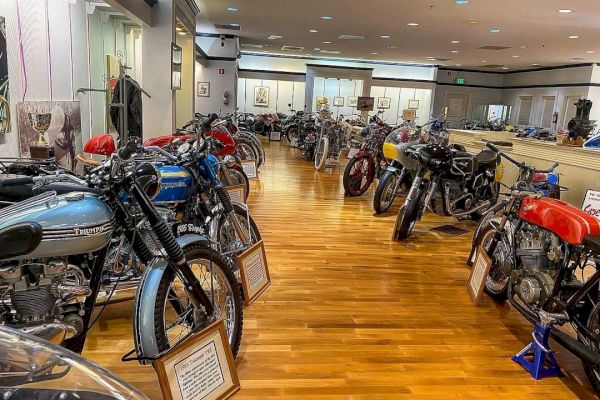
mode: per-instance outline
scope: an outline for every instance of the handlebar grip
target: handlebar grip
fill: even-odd
[[[119,157],[123,160],[127,160],[136,152],[138,148],[137,144],[131,142],[126,145],[126,146],[119,149],[117,153]]]
[[[34,181],[32,177],[27,176],[25,177],[1,179],[0,180],[0,187],[16,186],[33,183]]]
[[[213,113],[209,115],[208,119],[207,119],[202,123],[201,127],[203,131],[205,131],[210,130],[211,126],[214,121],[218,119],[218,115],[215,113]]]
[[[486,147],[488,147],[488,148],[496,153],[500,153],[501,152],[500,149],[490,142],[486,142]]]

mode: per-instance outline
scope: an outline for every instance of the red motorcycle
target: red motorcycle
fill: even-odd
[[[551,336],[560,344],[581,359],[587,376],[596,391],[600,391],[600,221],[581,210],[557,199],[547,197],[535,189],[534,176],[540,173],[551,173],[556,167],[556,163],[550,170],[540,171],[516,161],[501,152],[493,145],[488,143],[488,147],[501,155],[520,169],[519,178],[506,199],[498,203],[480,223],[475,235],[469,263],[473,264],[480,248],[486,252],[491,261],[491,270],[485,282],[485,291],[497,301],[509,300],[512,306],[530,321],[551,328]],[[576,335],[571,335],[558,327],[570,326]]]
[[[359,150],[350,160],[345,168],[343,176],[343,182],[345,193],[349,196],[353,197],[362,195],[367,191],[372,184],[375,178],[380,178],[382,174],[386,171],[388,163],[383,154],[383,144],[391,129],[387,126],[382,126],[378,124],[376,128],[364,127],[360,135],[364,137]]]

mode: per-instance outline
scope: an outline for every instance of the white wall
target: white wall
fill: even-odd
[[[368,113],[372,115],[377,112],[378,97],[387,97],[391,99],[391,104],[390,108],[384,110],[383,118],[387,123],[395,125],[402,121],[402,115],[404,110],[408,108],[409,100],[419,100],[419,107],[417,110],[417,116],[415,122],[418,124],[424,124],[429,121],[431,109],[432,91],[431,89],[404,87],[382,86],[372,86],[370,96],[375,98],[375,111]]]
[[[16,118],[16,103],[24,101],[80,101],[82,121],[82,134],[84,142],[89,136],[90,130],[89,115],[90,94],[74,95],[78,87],[89,87],[88,72],[87,20],[85,4],[82,0],[72,4],[66,0],[31,1],[13,0],[0,0],[0,13],[6,20],[12,123],[11,131],[0,137],[0,156],[11,157],[19,156],[19,151]]]
[[[237,105],[241,112],[247,112],[257,114],[264,113],[266,109],[288,114],[290,111],[288,104],[292,104],[291,109],[296,110],[303,110],[305,99],[305,83],[299,81],[244,78],[238,78],[238,88]],[[269,107],[258,107],[254,106],[254,88],[257,86],[265,86],[270,88]]]
[[[342,79],[334,78],[314,77],[313,95],[313,99],[320,97],[326,97],[333,117],[336,118],[340,115],[349,116],[357,112],[355,107],[350,107],[348,104],[348,98],[352,96],[359,97],[363,95],[364,81],[359,79]],[[334,97],[344,97],[344,107],[338,107],[334,106]],[[312,101],[312,112],[318,111],[316,101]]]
[[[230,113],[234,111],[237,106],[237,61],[205,61],[201,64],[196,61],[195,98],[195,111],[203,114],[216,113]],[[210,97],[201,97],[197,96],[197,82],[210,82]],[[224,106],[224,93],[226,90],[229,94],[229,104]],[[223,69],[224,74],[219,74],[219,69]]]

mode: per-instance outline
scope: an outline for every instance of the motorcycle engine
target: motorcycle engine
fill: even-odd
[[[69,264],[66,259],[52,259],[37,263],[32,262],[17,264],[0,263],[0,291],[2,295],[0,299],[0,323],[8,323],[19,326],[28,325],[31,329],[32,324],[43,322],[60,320],[62,325],[69,325],[69,329],[73,332],[81,332],[83,324],[81,316],[83,312],[83,296],[87,296],[91,293],[87,279],[79,266]]]
[[[551,296],[556,277],[563,262],[564,254],[561,241],[555,234],[538,228],[532,225],[526,224],[515,234],[516,246],[516,255],[522,267],[514,271],[511,277],[515,291],[521,301],[531,306],[544,304]]]

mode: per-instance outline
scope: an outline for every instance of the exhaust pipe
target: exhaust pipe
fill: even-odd
[[[78,334],[77,329],[73,326],[67,324],[57,320],[43,324],[27,326],[19,328],[18,329],[24,333],[32,335],[50,342],[56,345],[60,345],[65,340],[74,337]]]

